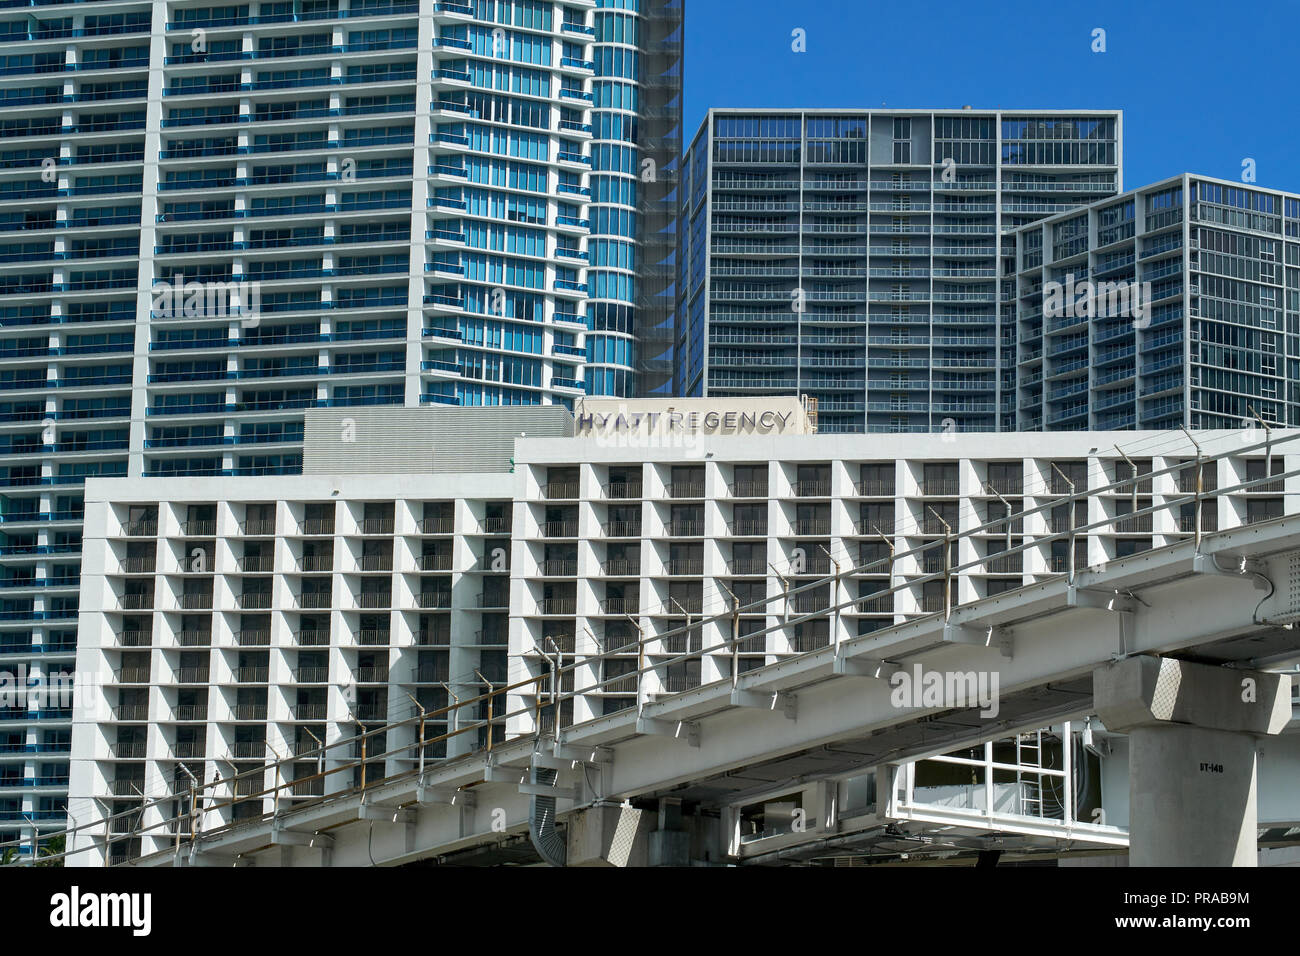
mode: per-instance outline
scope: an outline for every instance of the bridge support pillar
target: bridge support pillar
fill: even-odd
[[[1129,810],[1130,866],[1255,866],[1257,861],[1257,738],[1279,733],[1291,716],[1289,676],[1207,665],[1168,658],[1138,656],[1097,668],[1093,673],[1095,709],[1108,730],[1129,735],[1130,806]]]
[[[642,811],[629,806],[600,805],[572,813],[567,824],[567,866],[591,866],[640,867],[647,865],[647,839],[652,823],[650,816]]]
[[[690,862],[691,833],[684,828],[680,800],[669,798],[660,798],[658,812],[658,828],[648,834],[648,865],[653,867],[666,866],[689,866]]]

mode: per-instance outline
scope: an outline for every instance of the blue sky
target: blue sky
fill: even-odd
[[[686,0],[685,135],[689,144],[709,107],[887,107],[1118,108],[1124,111],[1124,186],[1129,189],[1185,171],[1239,180],[1244,157],[1256,160],[1257,184],[1300,192],[1300,129],[1297,94],[1300,89],[1300,2],[1296,0],[1246,0],[1227,4],[1196,0],[1096,0],[1092,2],[908,0]],[[793,29],[806,30],[807,53],[791,52]],[[1094,28],[1106,30],[1106,53],[1092,52]]]

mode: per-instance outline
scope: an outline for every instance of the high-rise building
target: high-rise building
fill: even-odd
[[[681,147],[682,41],[683,15],[682,0],[598,0],[593,18],[595,33],[591,156],[592,160],[588,286],[588,318],[586,388],[588,394],[609,396],[666,395],[671,385],[671,363],[677,178]]]
[[[1015,428],[1015,369],[1007,360],[1012,338],[1015,228],[1114,194],[1121,190],[1122,122],[1118,111],[962,110],[711,110],[684,158],[680,194],[675,393],[686,396],[745,396],[805,393],[817,399],[821,432],[991,431]]]
[[[1206,428],[1300,424],[1300,195],[1185,174],[1017,230],[1017,340],[1008,348],[1015,357],[1017,422],[1020,429]]]
[[[588,283],[594,76],[601,74],[602,140],[667,149],[678,99],[681,3],[619,3],[596,19],[597,0],[259,0],[218,5],[199,0],[115,0],[91,4],[33,0],[0,9],[0,560],[0,650],[4,663],[39,672],[73,665],[84,480],[88,475],[197,476],[296,474],[301,468],[304,409],[374,405],[571,405],[588,390]],[[62,826],[70,722],[58,709],[11,718],[0,737],[0,777],[31,783],[0,791],[0,826]],[[636,263],[654,261],[645,213],[636,204],[668,199],[612,187],[603,207],[634,223],[629,247],[612,253],[628,306],[637,307]],[[604,181],[630,179],[640,166],[610,148],[598,155]],[[629,316],[616,337],[630,340],[656,324]],[[629,345],[615,363],[636,386]],[[640,104],[654,105],[654,118],[638,126]],[[672,189],[673,162],[659,180]]]

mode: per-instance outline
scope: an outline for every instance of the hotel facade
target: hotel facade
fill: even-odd
[[[340,412],[308,413],[311,474],[260,479],[96,480],[89,485],[78,672],[101,676],[74,714],[70,810],[81,824],[123,814],[79,844],[98,861],[118,862],[168,846],[167,819],[183,819],[190,779],[224,779],[294,754],[303,799],[321,794],[316,749],[395,720],[544,675],[558,656],[566,670],[561,720],[566,725],[617,712],[742,671],[980,598],[1189,538],[1195,534],[1196,449],[1184,435],[1166,432],[895,436],[811,435],[805,409],[792,399],[734,403],[674,403],[674,420],[658,405],[595,406],[575,420],[500,425],[492,453],[448,432],[446,421],[357,416],[351,443]],[[1197,435],[1205,454],[1229,453],[1203,470],[1200,531],[1247,525],[1295,510],[1295,479],[1263,480],[1296,465],[1280,449],[1270,457],[1232,430]],[[532,683],[506,694],[509,720],[478,712],[480,727],[437,745],[442,758],[531,731]],[[391,470],[395,435],[442,450],[440,473],[400,474]],[[372,781],[410,768],[416,753],[397,738],[371,741],[372,752],[398,751],[366,771]],[[1069,495],[1169,470],[1150,479],[1061,505]],[[738,648],[727,648],[729,608],[740,606]],[[944,596],[945,539],[960,534],[947,560],[956,571]],[[260,797],[219,811],[261,815]],[[356,747],[331,750],[330,761],[357,760]],[[132,833],[140,820],[158,828],[142,839]],[[1154,514],[1142,512],[1175,499],[1190,500]],[[1072,554],[1061,533],[1079,527]],[[1217,493],[1250,480],[1250,489]]]

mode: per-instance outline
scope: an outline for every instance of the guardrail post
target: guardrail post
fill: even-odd
[[[952,531],[951,527],[932,506],[927,505],[927,509],[945,529],[943,549],[943,609],[945,620],[950,618],[952,609],[951,578],[951,561]]]
[[[1203,453],[1200,445],[1185,427],[1181,429],[1192,444],[1196,451],[1195,466],[1194,521],[1194,551],[1199,554],[1202,536],[1202,507],[1203,485]]]
[[[367,741],[365,725],[358,721],[358,726],[361,731],[361,753],[360,758],[361,762],[360,773],[360,790],[365,791],[367,782]]]
[[[645,643],[644,632],[638,621],[629,614],[628,618],[638,633],[638,661],[636,675],[636,705],[639,712],[645,701],[643,682],[645,666]]]
[[[276,758],[273,764],[275,775],[275,783],[273,793],[273,819],[278,818],[280,806],[281,774],[281,758],[278,752],[268,739],[267,745]],[[322,787],[324,787],[324,782],[322,778]]]
[[[732,688],[736,688],[738,680],[739,643],[740,637],[739,628],[740,624],[738,599],[733,595],[732,600],[731,632],[732,644],[732,657],[731,666]]]
[[[560,734],[561,711],[559,698],[560,692],[560,673],[562,666],[562,653],[556,642],[548,635],[546,639],[556,654],[551,674],[551,703],[554,713],[552,736],[555,742],[559,744]]]
[[[835,649],[836,656],[838,656],[840,641],[840,612],[841,576],[841,566],[838,560],[834,558],[829,549],[823,545],[819,545],[835,568],[835,574],[833,582],[833,589],[831,602],[832,614],[830,623],[832,630],[831,642]]]
[[[486,752],[490,754],[492,750],[493,736],[492,720],[493,716],[493,705],[492,698],[495,692],[491,682],[484,677],[479,670],[475,668],[474,672],[489,690],[486,696],[487,713],[486,724],[487,729]],[[539,704],[538,713],[540,734],[540,684],[537,696]]]
[[[425,750],[425,709],[413,695],[407,693],[408,698],[412,700],[420,714],[419,727],[418,731],[419,735],[418,742],[419,748],[418,769],[419,779],[422,783],[424,776]]]
[[[1070,492],[1067,502],[1068,548],[1067,564],[1068,572],[1068,583],[1073,585],[1076,577],[1076,538],[1075,525],[1076,487],[1074,482],[1065,475],[1057,465],[1053,462],[1051,467],[1062,479],[1069,488]]]

